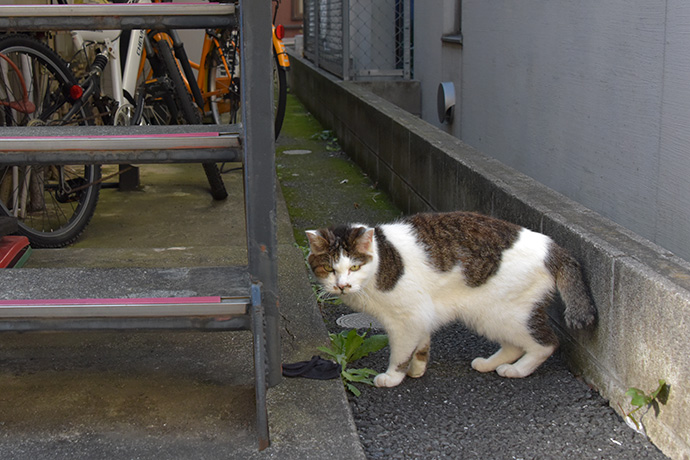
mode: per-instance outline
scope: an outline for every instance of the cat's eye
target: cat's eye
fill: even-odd
[[[330,272],[329,273],[334,271],[333,267],[329,265],[324,265],[323,268],[326,272]]]
[[[350,267],[350,271],[357,271],[362,267],[359,265],[353,265]]]

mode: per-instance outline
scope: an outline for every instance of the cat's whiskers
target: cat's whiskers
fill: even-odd
[[[365,290],[361,289],[351,293],[350,297],[354,299],[361,308],[362,312],[365,312],[367,304],[369,306],[370,294]]]

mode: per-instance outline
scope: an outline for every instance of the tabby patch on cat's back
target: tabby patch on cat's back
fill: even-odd
[[[497,270],[503,251],[511,247],[519,235],[520,227],[511,223],[472,213],[454,213],[450,214],[421,214],[413,216],[408,219],[416,231],[419,240],[424,246],[431,262],[439,271],[449,271],[460,263],[462,267],[468,284],[475,286],[481,285]]]
[[[495,371],[503,377],[525,377],[531,373],[556,350],[557,341],[545,311],[554,293],[559,292],[566,307],[564,316],[568,327],[583,327],[594,323],[596,312],[576,260],[546,236],[505,221],[470,212],[415,214],[396,222],[370,227],[361,223],[307,231],[310,248],[308,262],[324,291],[337,295],[354,310],[366,312],[376,317],[388,333],[391,352],[388,370],[374,379],[377,386],[396,386],[405,376],[422,377],[427,367],[431,334],[441,326],[454,321],[461,321],[474,330],[501,345],[500,350],[488,358],[476,358],[471,367],[481,372]]]

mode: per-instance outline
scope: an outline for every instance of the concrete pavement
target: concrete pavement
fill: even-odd
[[[365,458],[340,380],[286,379],[267,393],[272,446],[261,453],[257,452],[251,344],[250,332],[65,332],[61,333],[0,333],[0,456],[4,459],[31,459],[163,458],[170,459],[261,458],[299,459],[310,458]],[[209,195],[201,166],[196,164],[144,165],[141,169],[142,190],[131,192],[103,189],[95,217],[80,242],[73,247],[55,250],[35,250],[24,268],[0,273],[2,298],[41,297],[112,297],[230,294],[232,273],[225,267],[246,262],[241,172],[236,170],[223,175],[231,196],[223,202],[214,202]],[[283,199],[278,197],[279,281],[282,322],[283,362],[308,360],[328,338],[310,286],[300,249],[296,245]]]

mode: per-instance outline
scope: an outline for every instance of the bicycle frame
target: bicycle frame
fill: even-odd
[[[278,65],[282,67],[287,70],[290,66],[289,58],[288,57],[284,43],[282,42],[282,38],[278,37],[277,28],[274,24],[272,34],[272,38],[273,48],[278,61]]]
[[[145,30],[132,30],[126,55],[124,69],[121,67],[120,42],[122,31],[116,30],[75,30],[70,32],[76,50],[86,50],[86,45],[95,44],[104,46],[107,53],[110,71],[111,87],[111,95],[117,103],[117,109],[112,120],[115,125],[128,125],[134,108],[134,96],[136,92],[138,77],[143,67]],[[151,0],[135,0],[131,3],[151,3]]]
[[[197,71],[197,85],[201,92],[205,110],[211,97],[215,96],[219,96],[227,92],[233,77],[230,67],[224,55],[220,55],[224,71],[226,76],[215,81],[221,85],[221,89],[211,91],[207,88],[208,74],[207,74],[209,66],[206,64],[206,60],[211,58],[211,52],[212,48],[221,49],[221,45],[216,37],[207,31],[204,37],[201,56],[201,63],[196,63],[190,60],[189,63],[191,67]],[[274,24],[272,34],[272,39],[273,49],[279,66],[287,70],[290,66],[289,60],[284,43],[278,36],[276,32],[276,27]],[[181,73],[191,93],[193,91],[186,77],[186,72]]]
[[[5,105],[12,109],[22,113],[33,113],[36,108],[31,100],[30,95],[25,82],[26,76],[19,82],[22,90],[22,101],[13,101],[5,103],[4,101],[0,101],[0,105]],[[13,69],[18,75],[22,71],[8,58],[3,54],[0,53],[0,69],[2,69],[2,74],[6,76],[8,67]]]
[[[202,48],[202,63],[197,63],[189,61],[190,66],[197,71],[197,85],[201,92],[204,104],[204,111],[205,111],[211,97],[218,96],[226,93],[232,79],[230,68],[225,56],[220,52],[220,56],[226,77],[216,80],[226,89],[218,89],[211,91],[207,88],[208,74],[208,67],[204,61],[211,58],[211,51],[214,46],[218,49],[221,49],[221,45],[216,37],[207,32],[204,36]],[[184,73],[183,76],[186,80]]]

